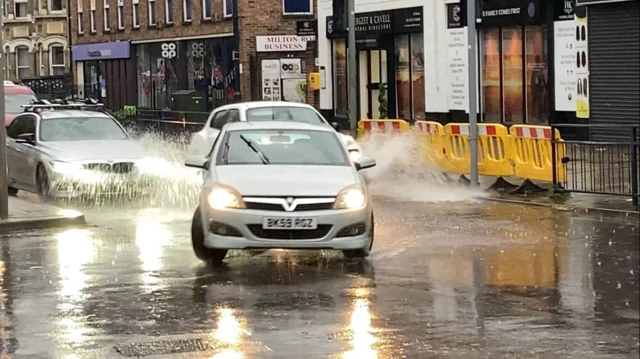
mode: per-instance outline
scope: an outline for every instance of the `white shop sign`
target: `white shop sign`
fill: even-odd
[[[256,36],[256,48],[257,52],[281,52],[302,51],[306,51],[307,47],[307,42],[311,41],[315,41],[315,36],[278,35],[277,35],[275,36]]]

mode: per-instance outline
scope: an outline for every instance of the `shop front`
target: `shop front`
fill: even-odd
[[[398,118],[409,120],[425,120],[425,79],[423,23],[423,7],[410,8],[361,13],[356,14],[357,88],[358,118],[363,119]],[[330,40],[331,62],[333,90],[333,117],[345,121],[348,117],[348,107],[347,34],[333,31],[333,19],[330,15],[326,20],[326,37]]]
[[[79,85],[78,94],[79,98],[91,98],[98,99],[110,108],[119,108],[135,100],[135,82],[130,80],[134,73],[134,68],[130,54],[130,41],[125,41],[78,45],[72,47],[73,62],[77,62],[77,81]]]
[[[487,122],[501,122],[509,124],[521,124],[544,125],[549,123],[550,96],[549,81],[549,51],[547,27],[547,2],[536,0],[525,1],[517,0],[483,0],[478,17],[480,93],[481,107],[481,120]]]
[[[170,109],[184,111],[207,112],[219,106],[233,102],[234,92],[234,77],[236,73],[232,62],[231,55],[233,48],[233,39],[228,37],[211,38],[178,41],[135,43],[135,61],[137,86],[136,99],[138,108],[163,110]]]
[[[252,99],[266,101],[284,101],[315,104],[315,93],[307,88],[307,75],[314,71],[315,61],[315,46],[316,38],[314,26],[307,26],[312,29],[305,35],[299,31],[300,35],[290,35],[256,36],[256,61],[258,69],[252,76],[252,83],[260,84],[253,89]]]

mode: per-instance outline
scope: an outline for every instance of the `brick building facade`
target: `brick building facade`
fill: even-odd
[[[239,17],[239,68],[233,58],[236,43],[233,29],[232,0],[71,0],[71,28],[75,74],[80,96],[101,98],[110,108],[118,109],[125,105],[135,105],[139,108],[164,109],[177,109],[180,96],[191,99],[204,97],[208,101],[192,101],[190,110],[205,111],[233,101],[234,77],[241,71],[241,97],[243,101],[266,99],[276,99],[274,94],[283,93],[279,100],[298,95],[300,100],[315,104],[317,96],[313,91],[306,91],[306,73],[314,71],[315,53],[315,38],[295,36],[297,21],[314,20],[315,9],[309,0],[238,0]],[[290,70],[276,80],[262,76],[263,60],[276,60],[285,59],[277,66]],[[274,34],[270,40],[293,40],[303,46],[270,45],[265,48],[264,41],[256,38]],[[279,46],[289,50],[272,51]]]
[[[7,79],[15,80],[55,75],[63,75],[68,73],[70,63],[67,36],[67,19],[66,0],[9,0],[4,2],[3,21],[3,50],[6,61],[4,74]]]

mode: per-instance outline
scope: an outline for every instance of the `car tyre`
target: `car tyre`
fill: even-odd
[[[191,231],[191,236],[193,249],[196,256],[199,259],[209,263],[217,264],[223,261],[229,250],[215,249],[208,248],[204,246],[205,234],[204,232],[200,208],[198,207],[195,212],[193,217]]]
[[[360,259],[368,257],[370,254],[373,246],[374,240],[374,233],[375,225],[374,216],[372,212],[371,219],[371,234],[369,244],[367,247],[359,249],[353,250],[347,250],[343,251],[343,257],[350,259]]]
[[[8,189],[8,195],[11,196],[15,196],[13,197],[17,196],[18,190],[18,189],[9,186]]]
[[[39,196],[43,199],[48,199],[50,194],[50,185],[47,172],[45,167],[41,164],[39,164],[36,171],[36,183]]]

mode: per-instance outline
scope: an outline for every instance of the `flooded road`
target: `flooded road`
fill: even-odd
[[[368,261],[345,262],[339,252],[270,251],[262,253],[233,252],[222,267],[207,267],[193,256],[189,235],[191,211],[173,208],[135,208],[130,205],[82,209],[92,227],[77,229],[15,233],[1,238],[1,261],[0,335],[2,358],[118,358],[146,356],[150,358],[456,358],[638,358],[639,218],[578,215],[547,209],[477,201],[441,203],[424,203],[376,197],[376,238],[372,255]]]

